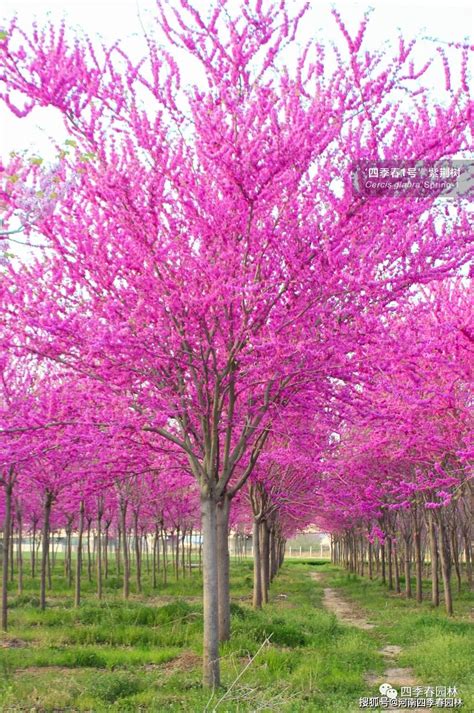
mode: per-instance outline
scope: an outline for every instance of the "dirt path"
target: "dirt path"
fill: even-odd
[[[368,630],[373,629],[374,625],[366,620],[360,613],[356,612],[352,604],[343,599],[335,589],[325,587],[323,591],[324,595],[323,602],[324,606],[335,614],[338,619],[344,623],[354,626],[361,629]],[[312,579],[321,583],[324,581],[324,573],[317,572],[310,575]]]
[[[334,589],[328,588],[324,588],[324,595],[323,602],[324,606],[335,614],[336,614],[337,618],[344,623],[354,626],[360,629],[369,630],[374,629],[374,624],[369,622],[354,610],[353,606],[341,597]]]
[[[380,674],[369,672],[365,673],[365,679],[368,685],[378,687],[385,683],[396,688],[403,686],[416,686],[421,685],[411,668],[401,668],[396,665],[396,661],[403,648],[397,645],[386,645],[378,651],[384,658],[386,666],[384,673]],[[377,627],[371,623],[358,612],[352,603],[344,599],[334,588],[324,587],[323,592],[323,604],[330,611],[334,613],[340,622],[365,630],[371,630]],[[324,573],[318,572],[309,574],[313,580],[321,584],[326,580]],[[429,710],[416,706],[417,711]]]

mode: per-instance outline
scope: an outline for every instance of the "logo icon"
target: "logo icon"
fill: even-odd
[[[380,685],[379,690],[382,695],[387,697],[392,700],[394,700],[397,698],[398,694],[397,690],[387,683],[383,683],[385,684]]]

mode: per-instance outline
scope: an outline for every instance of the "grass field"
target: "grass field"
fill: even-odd
[[[146,580],[141,597],[132,594],[127,604],[121,598],[121,580],[115,576],[107,580],[104,602],[98,603],[91,584],[84,582],[84,602],[78,610],[72,607],[72,594],[59,574],[54,577],[46,612],[38,610],[37,583],[26,577],[25,592],[20,598],[11,593],[10,630],[0,641],[0,704],[2,712],[25,711],[148,711],[223,712],[264,711],[349,713],[359,710],[359,696],[375,695],[378,686],[370,686],[363,677],[368,672],[383,674],[385,663],[379,649],[387,643],[403,647],[396,665],[411,667],[423,685],[456,686],[464,703],[462,710],[474,711],[473,627],[469,620],[469,595],[465,591],[455,602],[457,615],[449,621],[442,610],[433,610],[428,601],[421,605],[388,594],[380,583],[367,581],[322,562],[287,561],[271,588],[271,603],[259,613],[250,608],[252,568],[250,561],[232,565],[232,640],[221,648],[224,687],[212,696],[200,687],[200,662],[202,627],[201,582],[197,571],[191,576],[152,590]],[[322,606],[323,587],[335,588],[376,626],[371,630],[361,630],[340,622]],[[316,582],[309,574],[320,571],[324,576]]]

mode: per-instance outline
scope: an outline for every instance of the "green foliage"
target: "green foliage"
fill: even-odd
[[[379,581],[370,581],[342,572],[329,564],[313,564],[295,561],[286,564],[272,585],[270,603],[258,612],[251,608],[251,586],[247,582],[253,565],[249,561],[232,565],[232,639],[221,647],[224,689],[214,696],[210,709],[223,694],[227,696],[217,708],[217,713],[249,713],[256,710],[280,710],[286,713],[356,713],[359,697],[373,694],[377,688],[365,682],[367,671],[381,675],[387,665],[379,651],[385,643],[398,644],[404,649],[394,665],[411,667],[423,684],[457,685],[465,702],[464,710],[474,710],[472,676],[472,625],[468,620],[470,598],[466,591],[456,600],[457,616],[449,620],[442,610],[433,610],[428,600],[421,605],[389,594]],[[202,580],[198,572],[178,581],[169,573],[166,587],[161,578],[155,591],[145,573],[141,596],[133,590],[127,603],[121,597],[121,578],[113,572],[104,584],[104,599],[98,602],[94,582],[83,581],[83,604],[75,609],[71,591],[64,576],[63,562],[57,561],[46,612],[37,607],[38,581],[25,576],[24,595],[17,596],[12,582],[9,638],[13,644],[0,649],[0,710],[82,711],[107,712],[204,711],[211,695],[201,689],[202,605],[200,599]],[[322,604],[324,586],[336,587],[346,599],[353,601],[377,627],[367,632],[339,622]],[[324,574],[325,581],[316,581],[309,576],[316,569]]]
[[[266,623],[259,624],[252,629],[252,634],[256,641],[262,641],[269,638],[273,644],[293,648],[308,645],[308,637],[299,627],[286,623],[282,618],[275,618]]]
[[[141,688],[141,683],[138,677],[127,673],[122,672],[118,673],[104,674],[97,678],[90,692],[100,700],[109,703],[114,703],[119,699],[125,698],[139,692]]]

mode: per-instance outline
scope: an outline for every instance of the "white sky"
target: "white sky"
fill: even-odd
[[[454,41],[463,41],[473,34],[474,15],[470,3],[465,0],[455,0],[454,4],[432,0],[397,1],[393,0],[375,0],[371,3],[349,0],[331,3],[326,0],[315,0],[312,5],[310,16],[305,19],[304,28],[305,40],[313,36],[323,40],[341,38],[330,12],[331,5],[335,4],[351,32],[356,29],[363,13],[370,5],[374,7],[365,42],[370,46],[379,46],[386,39],[396,40],[400,28],[406,37],[425,36],[435,37],[445,42]],[[134,53],[140,49],[140,39],[142,32],[138,14],[147,30],[151,28],[154,5],[153,0],[62,0],[1,0],[0,18],[8,18],[17,13],[22,23],[27,27],[35,16],[40,22],[49,19],[59,20],[64,16],[72,27],[79,29],[92,36],[101,36],[106,42],[122,37]],[[62,122],[54,110],[36,110],[28,117],[20,121],[11,115],[4,107],[0,105],[0,157],[5,158],[11,150],[30,149],[43,156],[47,155],[51,136],[57,138],[65,133]],[[197,5],[204,14],[211,4],[208,0],[200,0]],[[444,80],[440,66],[439,83],[443,84]],[[294,0],[294,6],[301,6],[303,0]]]

